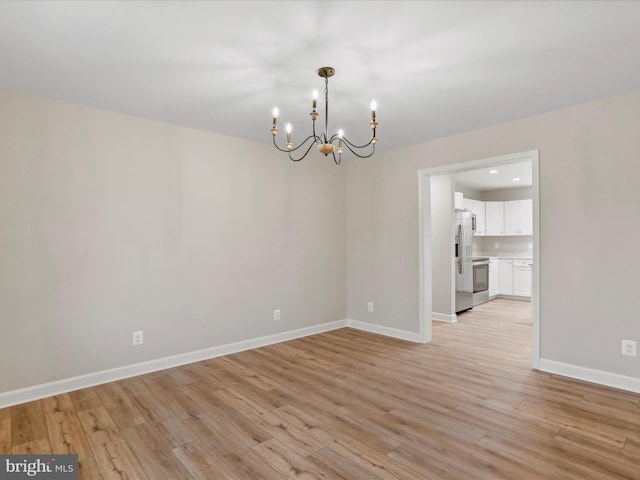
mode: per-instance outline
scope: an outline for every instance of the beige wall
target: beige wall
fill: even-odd
[[[475,199],[485,201],[508,201],[528,199],[533,199],[533,194],[532,187],[521,187],[517,188],[511,188],[499,189],[481,192],[480,196]]]
[[[454,195],[454,182],[451,175],[435,175],[430,178],[431,196],[431,232],[432,266],[432,312],[436,314],[453,316],[455,312],[454,244],[453,239],[455,234]]]
[[[297,164],[274,151],[267,139],[261,144],[105,112],[0,89],[0,323],[0,392],[346,318],[345,199],[345,170],[316,156]],[[133,330],[144,330],[145,345],[133,348],[130,342]],[[274,308],[281,308],[282,320],[273,321]]]
[[[417,171],[423,169],[538,149],[540,153],[541,355],[545,359],[635,377],[640,377],[640,358],[620,356],[621,338],[640,340],[640,324],[637,313],[637,290],[640,283],[640,258],[637,254],[640,241],[640,191],[638,187],[640,140],[637,130],[640,119],[640,91],[629,94],[383,153],[366,160],[355,160],[347,163],[347,212],[348,318],[377,322],[381,325],[418,332],[419,312],[418,219]],[[367,317],[365,298],[377,303],[376,313]]]
[[[0,392],[345,318],[418,332],[418,170],[535,149],[540,150],[541,324],[541,355],[546,359],[637,377],[640,359],[620,356],[621,338],[640,340],[635,298],[640,279],[640,258],[635,254],[640,243],[639,137],[640,92],[379,154],[367,160],[349,159],[339,168],[316,157],[295,165],[264,145],[0,90],[0,319],[2,323]],[[131,347],[131,331],[145,331],[145,346]],[[282,308],[282,321],[273,322],[272,309]],[[366,312],[366,302],[375,301],[375,313]]]

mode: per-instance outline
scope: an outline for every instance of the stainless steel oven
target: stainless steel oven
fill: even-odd
[[[489,299],[489,257],[473,257],[472,261],[473,279],[473,305],[475,306],[487,302]]]

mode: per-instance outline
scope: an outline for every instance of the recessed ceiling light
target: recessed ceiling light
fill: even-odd
[[[494,170],[490,170],[489,173],[493,174],[498,173],[498,170],[492,169]]]
[[[516,178],[513,178],[514,183],[515,182],[520,181],[520,178],[518,177],[514,177]]]

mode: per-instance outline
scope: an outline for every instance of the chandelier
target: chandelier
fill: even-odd
[[[326,156],[331,154],[335,163],[340,164],[343,151],[345,147],[359,158],[368,158],[375,152],[376,136],[376,128],[378,124],[376,120],[376,101],[371,101],[371,119],[370,126],[373,132],[367,144],[357,146],[346,138],[343,131],[339,130],[330,137],[328,131],[329,110],[328,87],[328,79],[336,73],[333,67],[321,67],[317,72],[319,76],[325,79],[325,119],[324,131],[319,136],[316,132],[317,104],[318,91],[314,89],[313,94],[312,110],[310,114],[312,122],[312,133],[299,144],[294,147],[292,140],[292,129],[291,124],[286,124],[286,147],[282,148],[276,144],[276,136],[278,132],[277,121],[279,112],[276,106],[273,111],[273,125],[271,129],[274,146],[279,150],[287,153],[292,161],[297,162],[306,157],[314,144],[318,144],[318,150]],[[292,153],[301,149],[305,152],[296,158]],[[369,147],[368,153],[358,153]]]

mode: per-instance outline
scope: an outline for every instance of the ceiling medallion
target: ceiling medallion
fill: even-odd
[[[317,103],[318,91],[314,89],[311,115],[312,123],[312,133],[294,148],[292,141],[292,129],[291,124],[286,124],[286,148],[281,148],[276,143],[278,111],[277,106],[273,111],[273,125],[271,129],[274,146],[279,150],[287,153],[292,161],[297,162],[305,158],[314,144],[318,144],[318,150],[327,157],[331,153],[336,164],[340,164],[343,151],[345,147],[359,158],[367,158],[372,156],[375,151],[377,122],[376,117],[376,101],[371,101],[371,119],[370,126],[372,130],[372,135],[367,144],[361,145],[355,145],[345,137],[343,131],[339,130],[330,137],[328,131],[329,108],[328,89],[328,79],[336,73],[333,67],[323,67],[318,69],[318,75],[325,79],[325,122],[324,131],[319,136],[316,132],[315,122],[318,116],[317,109]],[[291,153],[301,149],[307,148],[301,156],[295,158]],[[358,153],[371,146],[368,154]]]

